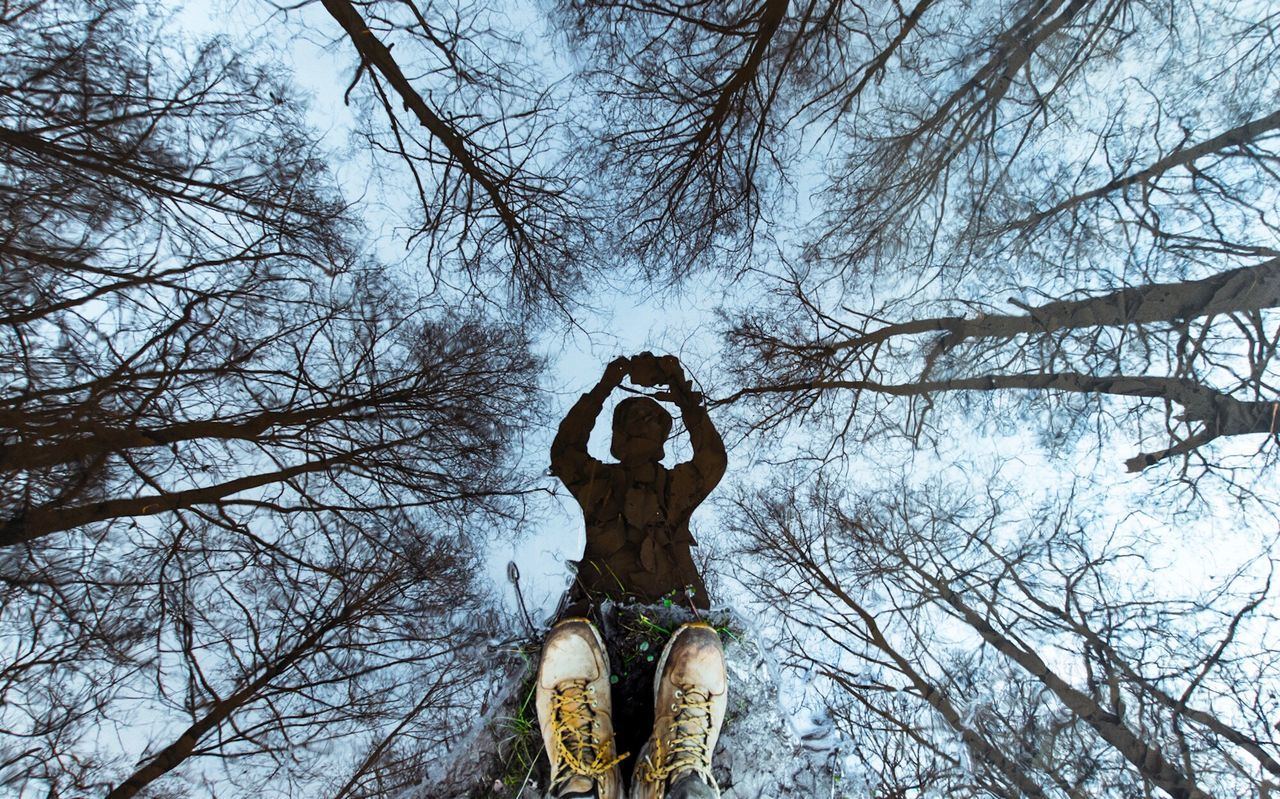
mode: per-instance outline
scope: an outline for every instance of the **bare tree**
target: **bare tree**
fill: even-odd
[[[1093,543],[1074,508],[1046,506],[1025,531],[1010,530],[997,488],[988,501],[968,501],[944,488],[844,497],[827,485],[797,497],[777,493],[742,498],[740,529],[769,578],[757,583],[766,601],[800,623],[788,666],[823,676],[841,707],[870,708],[874,713],[837,713],[858,746],[882,747],[886,735],[918,750],[944,746],[937,733],[897,706],[906,694],[921,708],[926,703],[968,742],[985,739],[996,753],[973,749],[975,774],[1021,775],[1012,795],[1083,796],[1144,786],[1174,797],[1253,794],[1274,783],[1280,751],[1268,718],[1275,708],[1256,704],[1270,689],[1255,681],[1273,667],[1277,652],[1241,629],[1273,621],[1265,608],[1274,605],[1267,562],[1248,562],[1205,595],[1187,594],[1177,586],[1156,594],[1146,581],[1133,584],[1146,556],[1117,536],[1108,544]],[[922,691],[913,670],[934,681],[940,688]],[[1004,796],[1002,789],[987,785],[982,790]]]
[[[564,131],[554,86],[539,84],[537,64],[515,37],[496,24],[485,6],[426,7],[406,0],[321,0],[344,41],[335,51],[357,55],[346,97],[363,109],[361,135],[378,163],[390,173],[401,172],[399,182],[417,197],[410,243],[422,255],[413,259],[441,282],[488,298],[508,312],[550,304],[567,313],[584,275],[596,269],[588,243],[595,217],[580,177],[564,156]],[[504,289],[512,303],[494,293]]]
[[[739,269],[771,213],[778,212],[779,193],[797,174],[798,137],[807,129],[827,126],[853,106],[903,45],[935,0],[923,0],[910,9],[892,4],[852,7],[840,2],[768,0],[761,2],[631,3],[590,0],[559,3],[558,17],[585,58],[584,75],[604,109],[602,117],[586,124],[592,135],[592,157],[619,186],[613,193],[622,221],[614,246],[639,258],[656,275],[670,269],[678,277],[704,264]]]
[[[245,563],[235,572],[222,570],[185,587],[187,603],[173,614],[172,643],[182,645],[171,653],[160,647],[189,678],[188,689],[168,697],[185,725],[171,740],[161,739],[146,752],[136,768],[106,794],[113,797],[132,796],[162,776],[200,758],[258,762],[266,772],[285,769],[294,785],[333,780],[334,764],[303,753],[317,743],[354,739],[379,731],[402,743],[435,735],[437,745],[448,740],[446,723],[471,684],[485,671],[479,630],[466,631],[453,621],[476,609],[469,595],[471,563],[458,558],[459,544],[442,540],[423,547],[360,559],[345,551],[338,562],[290,566],[278,558]],[[345,545],[360,550],[365,530],[326,540],[326,546]],[[213,601],[200,608],[190,601],[203,592],[199,582],[226,581],[210,587]],[[242,585],[248,578],[260,582],[256,591],[247,597]],[[423,536],[421,530],[405,529],[405,545]],[[245,778],[227,775],[219,783],[235,783]],[[362,776],[359,769],[346,780],[357,784]]]
[[[829,3],[561,4],[557,11],[584,57],[586,76],[607,111],[595,126],[596,157],[619,182],[621,249],[679,274],[712,252],[738,267],[782,182],[823,159],[822,212],[786,264],[758,263],[767,300],[728,317],[727,344],[740,397],[775,395],[751,406],[752,426],[767,427],[818,412],[819,396],[844,387],[855,395],[821,409],[857,435],[897,427],[916,437],[947,434],[932,406],[941,392],[1002,390],[1025,393],[1031,415],[1059,407],[1132,426],[1132,439],[1158,442],[1125,461],[1132,471],[1175,458],[1198,471],[1216,466],[1209,443],[1224,437],[1273,433],[1276,274],[1272,198],[1278,116],[1264,101],[1277,61],[1262,43],[1275,32],[1273,15],[1237,16],[1226,3],[1208,6],[1194,35],[1178,24],[1194,12],[1180,2],[1136,7],[1126,2],[1065,1],[1047,4],[940,2],[904,6]],[[877,392],[914,397],[910,410],[859,401]],[[1124,58],[1150,61],[1130,79],[1117,78],[1112,64]],[[1230,75],[1231,93],[1205,93],[1206,84]],[[1001,307],[1008,296],[1024,317]]]
[[[0,15],[0,261],[3,370],[0,374],[0,632],[7,644],[0,660],[0,784],[23,795],[130,794],[198,786],[221,768],[220,784],[307,790],[363,785],[367,767],[340,776],[321,751],[328,748],[443,751],[452,718],[467,711],[478,669],[473,547],[474,525],[500,523],[527,489],[511,465],[513,438],[531,415],[537,360],[529,354],[526,331],[450,302],[411,291],[368,257],[356,215],[341,197],[284,78],[219,41],[192,43],[127,2],[59,3],[7,7]]]
[[[1005,754],[1006,742],[992,736],[966,715],[954,694],[955,669],[928,639],[923,619],[909,613],[901,621],[915,634],[903,641],[886,625],[887,617],[859,596],[862,590],[837,567],[845,548],[828,540],[826,530],[794,506],[778,499],[756,495],[738,498],[733,526],[744,546],[744,553],[759,565],[759,571],[747,570],[749,584],[761,603],[786,620],[791,636],[785,643],[783,667],[817,674],[827,685],[825,701],[835,717],[855,733],[850,746],[885,796],[929,788],[947,794],[1046,797],[1035,773]],[[933,713],[959,742],[962,752],[937,733]]]
[[[956,708],[955,716],[1019,769],[1023,784],[970,745],[982,794],[1231,796],[1265,794],[1276,785],[1277,747],[1269,673],[1276,657],[1267,637],[1276,612],[1270,576],[1274,504],[1268,485],[1276,456],[1280,279],[1275,250],[1276,124],[1273,95],[1275,14],[1236,14],[1225,5],[1197,6],[1201,27],[1184,28],[1188,7],[1087,3],[967,6],[974,19],[886,71],[883,82],[836,125],[843,154],[821,196],[826,211],[783,262],[761,265],[760,292],[724,316],[732,389],[722,402],[741,410],[740,427],[773,435],[813,466],[816,483],[794,485],[795,469],[772,490],[742,498],[733,524],[760,561],[752,588],[794,620],[787,664],[817,676],[816,687],[886,793],[934,780],[942,793],[961,783],[960,768],[892,755],[908,749],[951,754],[952,715],[922,701],[925,696],[868,630],[873,629]],[[1200,536],[1167,523],[1192,498],[1253,540],[1235,572],[1206,579],[1194,568],[1161,570],[1162,551]],[[966,450],[981,464],[997,462],[1001,438],[1045,446],[1047,467],[1008,491],[979,471],[923,477]],[[885,474],[902,484],[845,497],[834,486]],[[1088,500],[1033,503],[1036,492],[1056,482],[1060,498],[1078,489]],[[1116,464],[1144,474],[1123,494],[1113,472]],[[938,17],[961,7],[937,5],[924,15],[921,32]],[[1119,77],[1112,65],[1130,57],[1138,72]],[[922,713],[942,718],[933,728],[919,722]]]
[[[1214,460],[1204,446],[1222,437],[1249,435],[1275,436],[1280,387],[1270,377],[1280,333],[1273,310],[1280,304],[1280,262],[1273,260],[1196,280],[1140,285],[1089,297],[1030,305],[1011,299],[1025,314],[982,313],[888,321],[888,310],[841,318],[820,310],[805,294],[805,286],[793,281],[789,301],[805,313],[783,322],[780,313],[742,318],[727,335],[743,388],[724,401],[763,396],[774,417],[791,415],[846,396],[861,425],[894,427],[918,434],[927,415],[940,416],[935,397],[950,392],[1015,392],[1087,395],[1091,412],[1103,417],[1128,404],[1137,417],[1130,435],[1145,437],[1162,428],[1170,443],[1125,460],[1129,471],[1138,471],[1175,456],[1193,457],[1208,469]],[[906,397],[912,408],[903,415],[890,400]],[[943,435],[946,422],[931,422]]]
[[[681,271],[707,259],[740,268],[768,211],[782,212],[779,191],[792,181],[807,183],[813,156],[827,162],[831,223],[814,237],[822,246],[820,257],[840,262],[840,269],[876,269],[881,252],[891,254],[886,266],[901,266],[901,243],[907,231],[933,239],[929,205],[953,191],[978,199],[981,210],[1004,178],[1002,167],[1047,114],[1059,114],[1074,82],[1101,68],[1142,22],[1160,24],[1154,9],[1135,12],[1126,2],[989,3],[924,1],[906,6],[892,3],[782,2],[613,3],[587,0],[559,4],[559,17],[585,55],[586,75],[607,112],[593,128],[597,159],[621,185],[617,201],[628,222],[619,243],[638,256]]]

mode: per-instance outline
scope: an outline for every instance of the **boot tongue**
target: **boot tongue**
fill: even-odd
[[[598,799],[595,780],[584,776],[577,775],[570,778],[556,795],[557,799]]]

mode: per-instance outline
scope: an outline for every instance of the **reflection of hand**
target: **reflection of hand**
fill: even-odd
[[[644,352],[632,358],[631,380],[633,384],[648,387],[663,385],[669,390],[659,392],[653,395],[656,400],[672,402],[682,406],[702,404],[703,398],[701,393],[694,391],[692,382],[687,379],[678,358],[672,355],[656,356],[650,352]]]
[[[644,352],[632,358],[632,382],[636,385],[650,387],[661,385],[674,386],[683,386],[685,382],[684,374],[677,358],[671,355],[657,356],[650,352]]]
[[[679,361],[675,356],[668,355],[658,358],[659,368],[666,379],[668,385],[673,387],[685,385],[686,379],[682,368]]]
[[[647,351],[634,356],[631,361],[631,378],[634,385],[649,387],[656,386],[663,382],[663,375],[659,360],[653,353]]]
[[[623,379],[632,368],[632,364],[631,360],[625,357],[617,357],[607,365],[601,383],[613,386],[620,385]]]

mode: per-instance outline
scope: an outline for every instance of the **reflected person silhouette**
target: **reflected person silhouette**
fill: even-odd
[[[654,603],[673,592],[689,592],[689,600],[696,608],[709,609],[710,601],[690,549],[697,544],[689,530],[689,517],[723,477],[727,462],[724,446],[702,403],[702,396],[693,390],[675,356],[656,356],[648,352],[629,358],[619,358],[609,363],[600,382],[577,401],[563,420],[551,448],[552,472],[563,482],[581,506],[586,527],[586,545],[569,598],[571,615],[584,615],[604,597]],[[653,396],[677,405],[692,443],[693,457],[669,470],[660,463],[672,425],[672,416],[655,398],[637,396],[622,400],[614,411],[611,453],[619,463],[605,463],[589,455],[586,445],[605,400],[630,375],[633,385],[666,388]]]

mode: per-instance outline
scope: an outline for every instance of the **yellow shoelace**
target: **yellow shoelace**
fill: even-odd
[[[711,752],[708,745],[712,722],[711,699],[709,694],[687,688],[675,692],[676,700],[673,704],[674,720],[669,738],[664,741],[661,737],[655,738],[653,747],[641,768],[643,781],[657,784],[666,780],[673,774],[684,771],[693,771],[704,777],[709,783],[715,784],[711,772]]]
[[[553,777],[553,783],[559,785],[578,775],[600,781],[610,770],[627,757],[627,753],[611,758],[609,752],[612,747],[612,739],[600,739],[595,719],[596,715],[594,692],[587,687],[586,681],[576,681],[559,686],[552,695],[550,704],[552,729],[562,764],[562,772]]]

